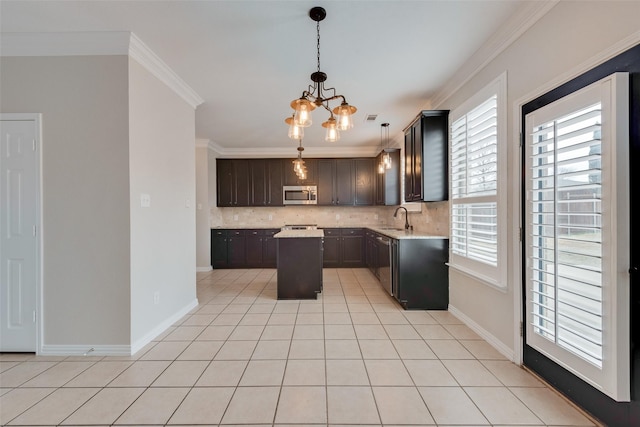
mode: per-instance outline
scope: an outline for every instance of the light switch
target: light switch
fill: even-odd
[[[150,195],[145,193],[141,193],[140,197],[140,201],[141,207],[150,207],[151,200],[150,199]]]
[[[188,208],[190,208],[191,202],[190,204],[190,199],[186,199],[185,203],[185,207]]]
[[[202,210],[202,204],[200,203],[197,204],[197,209],[200,210]]]

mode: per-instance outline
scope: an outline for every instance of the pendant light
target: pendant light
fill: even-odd
[[[307,178],[307,169],[304,160],[302,160],[302,152],[304,151],[304,147],[302,147],[302,139],[299,139],[299,147],[297,148],[298,154],[297,158],[292,161],[294,171],[299,179],[303,180]]]
[[[381,160],[378,166],[378,172],[382,174],[384,172],[392,167],[392,159],[390,153],[388,152],[389,138],[389,123],[381,123],[381,141],[382,153]]]

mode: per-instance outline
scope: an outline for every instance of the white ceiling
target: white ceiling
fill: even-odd
[[[312,6],[324,6],[328,16],[321,24],[321,69],[328,74],[327,87],[333,87],[357,108],[354,129],[342,133],[340,142],[329,144],[324,141],[324,129],[319,125],[328,118],[325,111],[316,110],[313,125],[305,130],[304,146],[309,154],[336,155],[356,151],[373,153],[380,143],[380,123],[389,122],[391,137],[400,142],[402,129],[442,90],[456,72],[490,41],[495,44],[496,34],[532,3],[518,0],[426,1],[320,1],[13,1],[1,0],[0,5],[0,29],[7,32],[132,31],[206,101],[196,109],[196,137],[208,140],[226,156],[295,154],[296,141],[288,139],[284,119],[292,114],[289,104],[311,83],[309,76],[316,68],[316,25],[307,15]],[[368,114],[379,114],[375,122],[364,122]]]

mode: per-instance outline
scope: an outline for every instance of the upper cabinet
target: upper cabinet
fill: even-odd
[[[415,120],[405,129],[405,150],[404,157],[405,171],[404,180],[405,186],[404,195],[405,201],[442,201],[448,199],[448,114],[449,110],[426,110],[421,112]]]
[[[218,159],[216,163],[217,167],[217,207],[264,206],[282,206],[283,164],[282,159]]]
[[[250,177],[250,205],[255,206],[283,206],[283,195],[282,191],[283,181],[283,161],[279,159],[257,159],[249,161]]]
[[[374,204],[375,200],[375,196],[374,191],[375,187],[374,168],[374,159],[370,158],[354,159],[355,196],[354,203],[357,206],[369,206]]]
[[[307,167],[307,179],[299,180],[293,171],[293,167],[290,159],[217,159],[217,207],[264,206],[283,206],[283,185],[318,185],[318,205],[351,206],[371,206],[375,203],[374,187],[375,189],[374,158],[344,158],[340,159],[304,159]]]
[[[245,159],[222,160],[218,159],[216,163],[217,167],[217,206],[223,207],[246,206],[249,204],[249,161]]]
[[[353,164],[351,159],[320,159],[318,162],[318,205],[344,205],[348,206],[354,204],[354,177]]]
[[[318,183],[318,205],[332,206],[369,206],[374,204],[374,195],[373,158],[359,158],[357,159],[319,159],[317,171]]]

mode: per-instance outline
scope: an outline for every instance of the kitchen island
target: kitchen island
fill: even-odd
[[[277,245],[277,299],[317,299],[317,294],[322,291],[323,245],[324,231],[313,229],[311,230],[284,230],[274,235]]]

